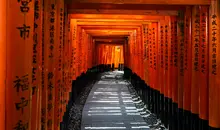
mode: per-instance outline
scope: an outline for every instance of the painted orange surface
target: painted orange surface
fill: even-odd
[[[199,90],[198,92],[200,85],[199,87],[200,82],[199,67],[200,64],[198,58],[199,60],[199,43],[201,42],[199,37],[199,30],[201,26],[200,25],[200,10],[199,6],[194,6],[192,10],[192,78],[191,95],[191,112],[195,114],[198,114],[199,110]]]
[[[172,81],[171,83],[172,89],[172,100],[174,103],[178,103],[178,47],[177,30],[177,18],[174,16],[172,16],[171,19],[171,48],[172,46],[171,57],[173,58],[172,60],[172,64],[173,64],[171,77]]]
[[[7,22],[6,26],[7,30],[6,36],[7,40],[7,45],[6,52],[7,58],[6,62],[7,66],[6,77],[6,108],[6,130],[11,130],[15,128],[19,128],[20,123],[31,130],[31,109],[32,101],[31,103],[32,93],[32,78],[33,44],[33,38],[34,16],[34,1],[28,3],[29,10],[23,10],[23,8],[20,8],[22,2],[14,1],[7,1],[7,7],[11,7],[7,9]]]
[[[169,23],[170,23],[170,17],[168,16],[167,15],[165,19],[164,32],[165,30],[164,35],[164,44],[165,42],[164,47],[164,82],[165,80],[164,85],[164,95],[165,97],[169,97],[169,93],[170,79],[169,81],[170,75],[170,66],[169,61],[170,61],[171,45],[171,27]]]
[[[200,21],[201,28],[200,29],[200,46],[199,50],[200,62],[200,78],[199,83],[200,81],[199,98],[199,117],[204,120],[208,120],[208,91],[209,93],[208,86],[208,79],[209,79],[208,75],[209,71],[208,66],[209,66],[208,61],[209,60],[208,53],[209,46],[208,45],[208,26],[209,18],[208,20],[209,14],[209,7],[207,6],[201,6]]]
[[[220,48],[219,44],[220,42],[219,38],[220,33],[220,29],[219,25],[220,21],[219,22],[220,16],[220,1],[216,0],[212,0],[212,1],[209,18],[210,19],[209,26],[209,32],[210,30],[209,37],[209,125],[215,128],[220,128],[220,99],[220,93],[219,95],[220,89],[220,69],[219,67],[220,63],[219,54]]]
[[[100,58],[99,59],[99,64],[103,64],[107,65],[108,64],[112,64],[112,62],[115,66],[115,68],[118,68],[119,63],[122,64],[124,64],[124,58],[123,47],[122,45],[118,46],[105,44],[99,44],[98,46],[99,52],[98,57],[102,57]]]
[[[0,128],[1,130],[5,130],[5,104],[5,91],[6,87],[5,83],[6,77],[6,63],[5,65],[6,57],[6,0],[1,0],[0,3],[0,87],[1,85],[0,90]]]
[[[168,68],[168,73],[166,78],[167,80],[167,87],[168,91],[167,89],[167,94],[168,98],[172,99],[172,79],[171,75],[172,77],[172,71],[173,73],[172,67],[173,63],[171,63],[173,59],[172,56],[172,46],[171,42],[172,38],[171,27],[172,29],[171,22],[171,17],[169,16],[166,17],[168,29],[168,46],[167,51],[168,55],[167,53],[168,58],[167,56],[168,61],[167,62],[168,66],[167,70]]]
[[[165,55],[165,48],[164,50],[165,46],[165,21],[160,21],[159,28],[159,33],[158,31],[159,38],[158,53],[157,52],[158,60],[158,64],[159,62],[158,69],[158,87],[160,91],[161,94],[164,94],[164,89],[165,83],[164,85],[165,72],[164,74],[165,68],[165,62],[164,57],[165,59],[164,53]]]
[[[192,63],[191,65],[192,59],[192,40],[192,34],[191,36],[192,30],[192,24],[191,22],[192,18],[191,7],[187,7],[185,14],[184,21],[185,22],[184,25],[185,26],[184,33],[184,82],[183,99],[183,108],[188,111],[192,110],[191,109],[191,88],[192,70]]]
[[[177,40],[178,46],[178,108],[183,108],[183,97],[184,81],[184,28],[180,28],[182,27],[179,25],[183,24],[184,18],[180,17],[179,17],[177,21],[178,25],[177,31],[178,41]]]
[[[153,88],[154,88],[159,91],[159,89],[157,79],[157,75],[158,77],[157,72],[158,60],[157,60],[158,44],[158,23],[154,22],[153,24],[152,22],[152,43],[151,43],[153,48],[152,49],[153,57],[152,55],[153,60],[152,58],[153,62],[152,75],[153,78],[152,80],[153,84],[152,82]]]
[[[153,70],[152,72],[153,68],[153,52],[152,54],[153,50],[153,44],[152,46],[153,42],[152,38],[153,40],[152,35],[152,24],[149,24],[148,36],[149,44],[148,43],[149,53],[148,51],[149,55],[149,86],[153,88],[154,87],[153,84],[153,79],[152,81],[153,77]]]

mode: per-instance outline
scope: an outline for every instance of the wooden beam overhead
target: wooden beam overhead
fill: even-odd
[[[130,29],[88,29],[84,31],[87,32],[97,32],[104,33],[108,33],[113,32],[111,33],[116,32],[132,32],[136,30]]]
[[[178,15],[178,11],[166,10],[116,10],[100,9],[69,9],[68,12],[70,14],[117,14],[134,15],[153,15],[166,16],[166,15],[170,16],[174,16]]]
[[[118,4],[102,3],[70,3],[72,4],[68,4],[68,13],[71,13],[71,10],[78,9],[96,9],[103,10],[101,9],[116,10],[172,10],[185,10],[185,6],[187,5],[175,5],[153,4]],[[153,0],[156,1],[158,0]]]
[[[124,26],[140,26],[143,24],[141,23],[125,23],[127,22],[123,23],[115,22],[110,23],[106,22],[88,22],[90,23],[86,22],[78,22],[77,25],[84,25],[82,26],[89,25],[105,25],[114,26],[115,24],[115,26],[119,25]]]
[[[113,34],[105,33],[87,33],[93,37],[98,36],[128,36],[131,34],[129,33],[111,33]]]
[[[110,29],[131,29],[136,30],[136,29],[141,27],[141,25],[137,26],[133,26],[129,25],[128,26],[116,25],[85,25],[87,26],[83,25],[80,25],[82,29],[86,29],[84,30],[91,29],[107,29],[105,30]]]
[[[95,39],[122,39],[120,40],[124,39],[123,40],[127,38],[128,37],[122,36],[98,36],[94,37],[91,38]]]
[[[103,44],[116,45],[122,45],[126,42],[98,42],[100,41],[94,43],[99,44]]]
[[[125,42],[125,39],[95,39],[95,42]]]
[[[125,5],[129,4],[146,5],[144,4],[149,5],[208,5],[210,4],[210,0],[70,0],[70,2],[79,3],[89,3],[89,4],[93,3],[110,4]]]
[[[92,20],[90,19],[100,19],[115,20],[130,20],[134,21],[137,20],[141,20],[152,21],[165,20],[165,16],[159,16],[143,15],[119,15],[103,14],[69,14],[71,19],[83,19],[81,20],[85,19],[84,20],[88,19]]]

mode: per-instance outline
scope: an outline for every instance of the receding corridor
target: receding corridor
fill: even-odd
[[[84,130],[92,129],[99,130],[103,129],[114,130],[124,129],[125,130],[150,130],[151,125],[146,123],[143,117],[147,118],[151,113],[145,109],[147,105],[143,105],[139,110],[136,106],[142,102],[141,100],[135,101],[138,96],[134,93],[130,92],[128,87],[130,82],[123,80],[123,71],[114,71],[112,72],[107,72],[102,75],[101,80],[97,81],[94,85],[89,95],[83,110],[82,119],[82,124],[81,129]],[[155,126],[159,124],[154,124]]]
[[[152,130],[220,130],[220,4],[220,0],[0,0],[0,130],[84,130],[97,129]]]

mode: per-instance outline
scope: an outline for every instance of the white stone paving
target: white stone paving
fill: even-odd
[[[103,75],[101,80],[96,83],[93,87],[89,95],[83,110],[82,119],[81,130],[104,130],[102,129],[111,130],[149,130],[149,128],[143,119],[138,112],[135,106],[135,105],[131,99],[131,96],[127,86],[126,85],[127,83],[122,80],[117,80],[118,78],[117,76],[122,74],[122,72],[116,72],[118,71],[115,72],[107,73]]]

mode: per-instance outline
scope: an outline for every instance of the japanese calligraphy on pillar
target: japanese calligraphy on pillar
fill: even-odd
[[[154,49],[153,54],[153,67],[155,71],[156,69],[156,63],[157,65],[156,61],[156,56],[157,58],[156,54],[157,56],[156,51],[156,32],[157,34],[155,26],[153,26],[152,31],[152,41],[153,51]]]
[[[218,24],[217,20],[217,16],[216,14],[212,14],[211,19],[211,34],[212,34],[210,38],[211,38],[211,43],[209,44],[213,45],[210,47],[212,48],[210,53],[213,55],[209,58],[213,59],[210,61],[212,61],[211,68],[212,75],[217,75],[217,49],[218,45],[217,40],[218,31],[217,28]]]
[[[191,21],[190,16],[188,12],[186,17],[185,15],[185,24],[184,22],[185,26],[185,40],[186,38],[185,42],[185,46],[184,61],[184,69],[187,70],[188,70],[188,64],[189,66],[188,59],[189,55],[188,57],[189,52],[187,51],[192,51],[187,49],[191,49],[187,46],[191,46],[187,44],[191,44],[190,41],[191,40],[190,37],[190,32],[189,31],[191,30],[190,19]]]
[[[194,37],[193,41],[194,39],[194,43],[193,46],[194,44],[193,50],[194,48],[194,55],[193,53],[194,57],[194,60],[193,58],[194,62],[193,68],[195,71],[199,71],[199,45],[200,41],[199,37],[200,33],[200,17],[199,13],[201,12],[197,11],[195,14],[195,18],[193,22],[194,24],[193,23],[194,27],[194,31],[193,29],[194,33]]]
[[[165,35],[165,50],[164,48],[165,52],[164,54],[166,55],[164,55],[165,65],[165,70],[168,70],[168,43],[169,45],[168,38],[168,24],[165,24],[164,29],[165,27],[164,31]]]
[[[148,29],[145,24],[143,27],[143,36],[144,42],[143,40],[144,46],[144,59],[148,58],[147,57],[147,41],[148,43],[147,34]]]
[[[73,49],[73,65],[72,63],[73,71],[72,69],[73,73],[72,71],[73,75],[73,80],[77,79],[76,78],[76,65],[75,67],[77,55],[76,48],[77,47],[76,44],[76,33],[77,29],[76,22],[75,20],[71,20],[71,26],[74,28],[70,31],[72,31],[72,43],[73,47],[72,45]]]
[[[158,78],[158,84],[160,92],[164,94],[164,47],[165,43],[164,45],[165,40],[164,37],[165,39],[164,35],[165,33],[164,26],[165,28],[164,23],[166,21],[162,20],[164,21],[160,21],[160,26],[159,24],[160,30],[159,28],[160,33],[159,34],[160,36],[160,40],[158,48],[158,52],[157,57],[158,55],[158,59],[159,65],[158,63],[159,68],[158,69],[158,73],[160,76]]]
[[[183,101],[183,108],[186,110],[190,111],[191,107],[191,88],[192,70],[192,52],[192,47],[191,40],[192,38],[191,33],[192,27],[191,29],[192,13],[191,7],[187,6],[186,9],[184,19],[184,26],[185,24],[184,31],[184,40],[185,38],[184,45],[184,84]]]
[[[42,80],[41,78],[42,74],[42,34],[42,1],[40,0],[35,0],[34,3],[34,25],[33,44],[33,55],[32,66],[33,64],[32,71],[32,114],[31,119],[32,123],[31,125],[31,129],[35,130],[39,129],[41,123],[39,121],[41,114],[40,115],[41,107],[41,88],[40,88]]]
[[[177,90],[178,82],[178,47],[177,30],[177,26],[178,28],[177,21],[177,17],[175,16],[171,16],[171,56],[170,60],[171,64],[170,62],[172,69],[171,73],[172,78],[169,78],[173,80],[171,82],[172,94],[172,98],[175,103],[179,102],[178,101],[178,88]]]
[[[161,25],[160,28],[160,62],[161,60],[160,64],[161,68],[164,68],[164,25]]]
[[[173,58],[174,67],[178,67],[178,45],[177,32],[177,28],[178,24],[177,26],[177,20],[174,20],[173,23],[173,36],[172,34],[173,40],[173,49],[174,47],[173,52],[173,56],[174,60]]]
[[[180,55],[179,60],[179,64],[180,62],[179,67],[180,75],[183,76],[184,76],[184,24],[182,20],[180,21],[179,22],[179,37],[178,35],[179,39],[179,45],[180,49],[179,47],[180,52],[179,50],[179,57]]]
[[[179,61],[177,62],[179,62],[178,69],[178,106],[179,108],[183,108],[183,96],[184,80],[184,47],[185,49],[184,44],[184,15],[185,15],[183,11],[182,10],[179,14],[178,25],[178,31],[177,29],[178,35],[178,57]]]
[[[41,93],[42,91],[41,96],[42,97],[41,104],[41,113],[40,111],[41,117],[41,130],[45,130],[46,128],[46,116],[47,118],[46,111],[46,104],[47,100],[46,102],[45,98],[47,96],[46,94],[46,90],[47,88],[45,87],[47,82],[45,79],[46,79],[45,72],[45,55],[46,57],[45,52],[46,48],[45,43],[45,35],[44,37],[45,31],[45,14],[44,10],[45,10],[44,6],[44,2],[42,2],[42,40],[41,38],[42,46],[42,66],[41,81]]]
[[[209,83],[208,87],[209,93],[209,101],[209,108],[208,106],[209,111],[208,116],[209,114],[209,126],[210,126],[214,128],[220,128],[220,115],[219,111],[220,105],[220,93],[219,95],[220,90],[219,86],[220,72],[220,45],[219,47],[220,42],[219,37],[220,39],[220,1],[218,0],[211,0],[211,4],[209,9],[209,58]]]
[[[60,121],[62,114],[62,110],[61,97],[62,93],[61,92],[63,88],[63,70],[62,66],[63,62],[63,40],[64,20],[64,3],[62,0],[58,0],[57,3],[57,24],[56,22],[57,31],[55,39],[57,41],[55,45],[55,61],[56,65],[55,78],[55,98],[54,115],[54,130],[59,130],[60,128]]]
[[[199,66],[201,63],[199,61],[201,57],[201,55],[199,53],[199,46],[201,41],[200,40],[200,7],[198,6],[194,6],[192,9],[192,75],[191,98],[191,109],[192,113],[198,114],[199,110],[199,94],[198,90],[200,86],[200,81]]]
[[[199,117],[204,120],[208,120],[208,111],[209,107],[208,95],[209,91],[208,89],[209,87],[208,82],[209,77],[208,76],[208,55],[209,54],[208,51],[208,21],[209,23],[208,15],[208,11],[209,7],[207,6],[200,6],[201,10],[200,15],[200,38],[199,53],[200,55],[199,64],[200,62],[199,67],[200,72],[199,73],[201,81],[198,81],[201,83],[199,91],[199,97],[201,102],[199,104]]]
[[[78,49],[78,55],[79,53],[78,58],[78,70],[79,72],[77,76],[79,76],[82,72],[82,50],[81,52],[82,48],[82,43],[83,37],[82,36],[83,32],[82,34],[82,30],[81,28],[79,32],[79,36]]]
[[[200,14],[201,18],[200,16],[201,20],[200,18],[201,23],[200,32],[200,44],[201,42],[200,46],[201,50],[200,53],[201,51],[201,57],[202,55],[201,59],[198,59],[201,61],[201,65],[199,67],[200,69],[199,70],[203,73],[207,73],[207,70],[208,64],[206,64],[208,59],[207,58],[207,33],[208,30],[207,29],[206,30],[208,21],[207,16],[207,8],[204,7],[203,11],[201,13],[203,14]]]
[[[164,51],[164,71],[165,69],[164,78],[164,96],[168,97],[170,92],[170,72],[169,74],[170,70],[170,65],[169,63],[171,50],[170,49],[171,45],[170,44],[170,26],[169,24],[170,18],[169,16],[167,17],[166,18],[164,26],[164,44],[165,42]]]
[[[149,44],[148,42],[149,50],[149,67],[152,68],[153,68],[153,56],[152,58],[153,54],[152,39],[152,33],[151,29],[152,31],[151,25],[148,31],[148,36]]]
[[[47,21],[49,26],[48,30],[47,30],[49,34],[46,35],[49,35],[49,42],[47,43],[48,55],[49,60],[48,63],[48,72],[46,76],[48,82],[47,87],[47,101],[48,99],[47,108],[48,115],[47,120],[47,126],[48,130],[53,130],[54,128],[53,123],[54,125],[54,114],[55,92],[55,67],[56,67],[54,62],[56,57],[55,58],[55,53],[57,49],[57,42],[55,38],[56,38],[57,25],[56,26],[57,16],[57,10],[55,1],[50,1],[48,5],[48,21]]]
[[[6,110],[5,116],[11,118],[6,118],[6,126],[5,124],[7,130],[18,129],[29,130],[31,127],[31,112],[32,94],[31,96],[32,89],[32,65],[33,59],[32,55],[33,51],[33,32],[34,26],[33,28],[34,18],[34,2],[30,0],[25,0],[25,2],[20,0],[13,1],[7,2],[7,22],[6,26],[7,30],[7,41],[6,56],[7,60],[6,83],[6,106],[7,112]]]

